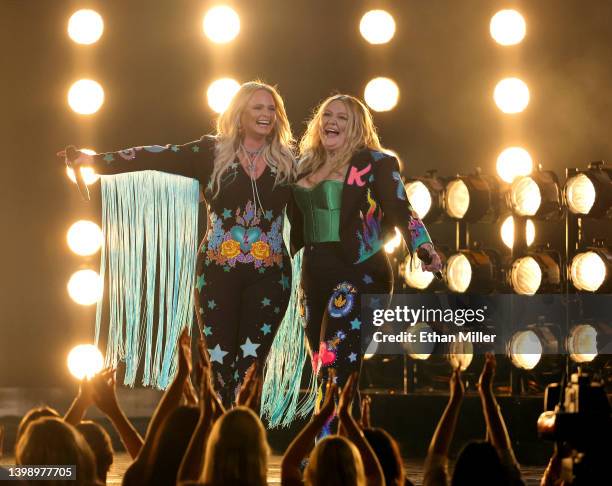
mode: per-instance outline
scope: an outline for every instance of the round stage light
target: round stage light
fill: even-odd
[[[460,219],[464,217],[470,205],[470,196],[469,191],[464,181],[460,179],[455,179],[448,184],[445,196],[445,201],[448,215],[453,218]]]
[[[104,361],[102,354],[96,346],[88,344],[83,344],[75,347],[69,352],[67,360],[68,369],[73,376],[79,380],[86,378],[90,379],[103,369]]]
[[[68,24],[68,34],[73,41],[79,44],[89,45],[98,41],[103,34],[104,24],[102,17],[96,11],[88,9],[82,9],[74,13],[70,18]]]
[[[501,226],[500,232],[503,243],[510,249],[513,247],[514,237],[514,219],[511,215],[506,218]],[[530,246],[533,242],[535,238],[535,226],[532,220],[528,219],[526,222],[526,240],[527,246]]]
[[[72,110],[79,114],[85,115],[89,115],[97,112],[104,102],[104,91],[100,84],[95,81],[88,79],[81,79],[73,84],[70,88],[68,94],[68,103]]]
[[[573,285],[580,290],[592,292],[598,291],[606,279],[607,275],[606,263],[600,255],[594,251],[587,251],[577,254],[572,260],[570,270],[570,274]]]
[[[84,220],[80,220],[73,224],[68,231],[67,236],[67,241],[69,246],[72,251],[79,255],[84,256],[92,255],[98,251],[102,245],[103,239],[102,232],[99,226],[95,222]]]
[[[538,290],[542,281],[542,272],[540,266],[533,257],[528,256],[526,257],[518,258],[513,263],[510,271],[511,285],[516,293],[522,295],[534,295]]]
[[[595,186],[588,176],[583,173],[577,175],[568,179],[565,190],[567,203],[570,210],[575,214],[588,215],[595,202],[596,195]]]
[[[435,347],[435,343],[424,340],[422,341],[419,337],[421,332],[425,332],[429,334],[434,332],[428,324],[423,322],[419,322],[405,329],[408,334],[413,336],[412,341],[404,342],[402,344],[403,348],[410,358],[417,360],[427,360],[433,352]]]
[[[222,113],[227,109],[233,98],[240,88],[240,84],[235,80],[231,78],[221,78],[211,83],[207,91],[207,98],[210,108],[217,113]]]
[[[402,237],[400,232],[396,227],[395,229],[395,235],[388,241],[384,244],[384,249],[387,254],[391,254],[401,245],[402,241]]]
[[[490,33],[493,39],[499,44],[505,46],[515,45],[519,43],[524,39],[526,32],[526,24],[524,18],[517,10],[506,9],[498,12],[491,18],[490,25]]]
[[[217,6],[209,10],[206,14],[203,21],[203,29],[205,34],[212,42],[220,44],[227,43],[235,39],[239,33],[240,29],[240,17],[233,9],[227,6]]]
[[[536,333],[531,330],[526,330],[515,333],[512,337],[508,347],[508,353],[512,362],[516,367],[529,370],[534,368],[540,361],[543,349],[542,343]]]
[[[81,174],[86,185],[90,185],[98,181],[100,177],[94,170],[92,167],[81,167],[80,170]],[[67,166],[66,171],[67,175],[72,182],[76,184],[76,179],[74,169]],[[80,151],[85,153],[89,155],[96,155],[96,152],[90,149],[82,148]]]
[[[515,114],[523,111],[529,103],[529,90],[526,84],[521,80],[517,78],[505,78],[496,85],[494,92],[494,100],[499,109],[506,114]]]
[[[586,324],[582,324],[576,326],[571,330],[567,340],[567,349],[570,354],[570,357],[574,362],[579,363],[591,362],[598,354],[597,345],[597,331],[593,326]]]
[[[515,179],[511,186],[510,195],[512,208],[519,216],[531,216],[535,215],[540,207],[542,199],[540,189],[534,179],[528,176],[525,176]]]
[[[372,10],[363,15],[359,27],[361,34],[368,43],[375,44],[383,44],[388,42],[393,38],[395,31],[395,22],[392,16],[387,12],[383,10]]]
[[[533,162],[529,152],[523,148],[519,147],[510,147],[503,150],[498,157],[496,165],[497,172],[501,179],[510,184],[517,176],[527,176],[532,172]]]
[[[472,268],[470,262],[464,254],[458,253],[449,257],[447,264],[447,277],[448,285],[451,291],[461,293],[465,292],[470,285],[472,277]]]
[[[67,288],[70,296],[75,302],[81,305],[91,305],[97,303],[100,298],[101,298],[103,290],[103,283],[101,278],[97,272],[89,269],[81,270],[74,273],[69,280]]]
[[[405,186],[408,199],[412,207],[416,212],[418,216],[421,220],[425,218],[432,206],[432,198],[428,188],[422,181],[416,180],[417,181],[407,182]]]
[[[365,88],[364,94],[364,98],[368,106],[373,110],[379,112],[384,112],[392,110],[397,104],[399,97],[399,89],[396,83],[391,79],[384,77],[377,77],[368,82]]]
[[[469,366],[473,359],[473,344],[468,341],[464,342],[458,342],[450,343],[449,350],[447,357],[450,364],[453,369],[460,368],[461,371],[465,371]]]
[[[427,271],[423,271],[420,259],[416,258],[414,264],[410,254],[408,254],[405,260],[402,268],[403,272],[402,272],[404,280],[409,287],[421,290],[426,289],[431,283],[434,277],[433,273]]]

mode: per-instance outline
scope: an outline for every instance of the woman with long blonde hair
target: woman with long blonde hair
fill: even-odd
[[[267,486],[267,465],[270,452],[265,429],[259,418],[250,408],[242,407],[237,407],[226,413],[214,424],[207,442],[204,466],[201,481],[207,486],[217,486],[234,484],[244,486]]]
[[[423,270],[439,271],[441,264],[427,231],[408,201],[400,172],[398,160],[381,146],[370,112],[362,102],[352,96],[340,94],[325,99],[315,112],[300,143],[301,156],[296,183],[293,189],[294,202],[290,209],[292,253],[304,247],[301,283],[307,337],[313,353],[313,369],[320,377],[321,400],[326,368],[335,368],[338,385],[343,386],[351,373],[360,370],[362,354],[361,294],[391,294],[393,287],[393,274],[382,244],[395,227],[400,231],[411,252],[416,253],[424,260]]]
[[[163,171],[196,179],[204,195],[208,216],[207,232],[199,247],[195,272],[196,309],[201,331],[205,335],[216,387],[222,393],[226,406],[232,401],[249,366],[256,360],[263,364],[288,303],[291,277],[290,261],[282,239],[285,206],[290,198],[290,186],[294,177],[293,139],[282,99],[274,87],[257,81],[242,84],[227,109],[218,117],[216,134],[182,145],[153,146],[139,147],[92,156],[81,153],[72,166],[92,166],[97,173],[107,175],[146,170]]]

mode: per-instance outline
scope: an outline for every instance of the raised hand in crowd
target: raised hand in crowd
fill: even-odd
[[[384,478],[382,469],[378,460],[374,452],[365,437],[357,422],[352,416],[351,411],[358,385],[358,374],[354,371],[349,377],[345,384],[339,399],[338,407],[339,427],[339,434],[347,437],[357,448],[360,454],[363,465],[366,478],[367,484],[372,486],[377,485],[384,486]]]
[[[105,369],[91,380],[92,397],[93,401],[100,411],[104,413],[109,419],[113,425],[126,449],[132,458],[136,458],[143,444],[143,439],[122,410],[118,402],[116,394],[115,369]]]
[[[79,385],[79,389],[77,394],[71,405],[65,415],[63,420],[72,425],[76,425],[81,421],[87,410],[93,403],[92,389],[90,379],[86,377],[81,380]]]
[[[248,369],[235,402],[237,406],[245,406],[252,409],[257,414],[259,414],[263,381],[258,369],[258,363],[255,361]]]
[[[330,368],[326,385],[325,398],[324,403],[312,419],[300,432],[287,449],[283,457],[281,467],[281,484],[284,486],[303,485],[301,467],[301,463],[309,454],[313,447],[316,438],[323,427],[333,416],[335,412],[335,404],[338,393],[338,388],[334,380],[335,376],[334,370]]]

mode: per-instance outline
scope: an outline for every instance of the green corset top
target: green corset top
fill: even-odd
[[[293,190],[296,201],[304,217],[304,243],[340,242],[340,223],[341,201],[343,181],[325,180],[310,188],[306,188],[294,185]]]

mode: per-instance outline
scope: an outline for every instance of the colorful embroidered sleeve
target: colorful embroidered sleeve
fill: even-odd
[[[402,180],[398,160],[394,157],[387,155],[373,162],[374,170],[374,187],[382,208],[386,220],[400,230],[404,239],[410,248],[411,252],[415,252],[418,247],[425,243],[431,243],[431,239],[424,225],[412,207],[407,197],[406,191]]]
[[[170,173],[196,179],[204,183],[207,179],[207,168],[212,165],[213,156],[212,151],[214,145],[210,137],[203,137],[202,139],[181,145],[168,145],[162,146],[158,145],[135,147],[113,152],[100,153],[94,156],[94,169],[98,174],[107,175],[146,170],[152,170]]]

